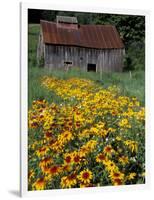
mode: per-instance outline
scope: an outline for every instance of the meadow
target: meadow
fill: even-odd
[[[131,77],[129,72],[117,73],[103,73],[100,77],[99,73],[80,71],[77,67],[66,72],[57,70],[50,71],[41,67],[37,66],[36,56],[36,52],[39,30],[39,25],[29,25],[28,72],[28,105],[29,109],[28,116],[28,123],[29,127],[28,136],[28,186],[29,190],[38,190],[81,187],[90,187],[114,185],[143,184],[145,181],[145,114],[144,106],[145,102],[145,75],[144,71],[131,71]]]

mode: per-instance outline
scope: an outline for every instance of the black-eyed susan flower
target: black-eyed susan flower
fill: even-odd
[[[136,173],[134,172],[133,172],[129,173],[130,174],[126,177],[127,179],[128,180],[132,180],[136,177]]]
[[[69,153],[65,153],[64,156],[64,163],[67,164],[71,164],[73,160],[72,159],[72,155]]]
[[[131,126],[128,120],[128,119],[125,118],[121,120],[118,124],[121,128],[131,128]]]
[[[110,160],[106,160],[104,163],[106,170],[110,172],[114,171],[118,171],[119,169],[117,165],[116,165],[114,161]]]
[[[123,183],[121,179],[117,178],[116,178],[112,180],[113,185],[116,186],[124,184]]]
[[[131,151],[133,154],[133,152],[137,152],[138,150],[138,142],[136,141],[131,140],[128,140],[124,141],[124,143],[127,147],[128,145],[128,147]]]
[[[45,122],[43,126],[44,130],[50,130],[51,126],[53,122],[54,117],[50,115],[47,117],[46,118]]]
[[[44,190],[46,185],[46,182],[44,178],[38,178],[32,185],[32,189],[35,190]]]
[[[116,138],[114,138],[118,141],[121,141],[122,139],[122,137],[120,136],[116,136]]]
[[[103,154],[105,153],[101,153],[97,155],[96,158],[96,162],[102,163],[107,161],[107,159],[105,155]]]
[[[36,151],[36,155],[39,157],[42,157],[46,155],[49,149],[47,146],[45,146],[40,148]]]
[[[109,176],[111,179],[111,180],[115,181],[113,180],[118,179],[123,180],[124,178],[124,174],[122,173],[118,170],[114,170],[110,172]]]
[[[82,161],[81,160],[80,153],[76,151],[74,151],[72,157],[73,163],[78,164]]]
[[[111,145],[106,145],[108,146],[105,146],[103,151],[105,155],[111,156],[111,155],[115,153],[115,151],[112,147]]]
[[[35,174],[34,170],[31,169],[28,173],[28,180],[30,181],[31,178],[34,178]]]
[[[64,132],[59,135],[58,134],[58,139],[59,143],[62,143],[63,144],[71,140],[72,138],[73,140],[73,136],[71,132],[70,131],[66,131]]]
[[[81,156],[82,157],[87,156],[85,155],[93,151],[95,148],[97,144],[97,141],[92,139],[93,140],[90,140],[82,146],[81,147],[79,151],[79,153]]]
[[[44,136],[46,140],[51,141],[49,140],[53,139],[53,136],[51,132],[47,131],[48,132],[45,132]]]
[[[51,166],[49,171],[51,176],[53,176],[58,175],[61,171],[61,167],[57,165],[52,165],[54,166]]]
[[[50,171],[50,167],[49,166],[45,166],[41,168],[43,174],[45,174],[45,176],[50,176],[51,178]]]
[[[80,183],[80,188],[93,187],[96,185],[89,183],[91,184],[88,184]]]
[[[120,156],[122,157],[118,157],[120,158],[118,159],[121,164],[124,165],[128,164],[129,162],[128,156]]]
[[[67,176],[63,176],[61,179],[60,186],[61,184],[61,188],[65,188],[69,187],[68,183],[67,182]]]
[[[72,166],[69,164],[63,164],[61,167],[62,172],[68,172],[72,170]]]
[[[85,130],[81,130],[83,131],[79,133],[78,136],[81,141],[83,138],[89,138],[91,134],[90,130],[86,129],[83,129]]]
[[[78,178],[81,182],[85,184],[89,184],[93,178],[93,174],[92,173],[89,169],[84,169],[86,170],[81,171],[79,175],[78,174]]]
[[[60,183],[62,188],[70,188],[76,185],[77,183],[77,175],[74,173],[71,174],[67,176],[62,177],[61,179],[61,183]]]
[[[43,159],[39,162],[39,167],[42,169],[47,166],[49,166],[52,162],[53,164],[53,159],[49,157],[47,157]]]

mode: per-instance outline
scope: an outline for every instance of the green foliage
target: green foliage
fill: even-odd
[[[143,42],[139,42],[135,43],[135,42],[131,44],[130,44],[128,49],[126,49],[126,53],[124,65],[124,70],[145,70],[145,46],[144,42],[142,43]]]
[[[63,11],[54,11],[44,10],[42,13],[42,19],[45,19],[51,21],[55,21],[56,19],[56,17],[57,15],[62,16],[66,16],[77,17],[79,23],[82,24],[93,24],[94,21],[97,16],[97,14],[95,13],[89,13],[79,12]]]
[[[37,25],[30,24],[28,27],[28,62],[29,68],[32,67],[37,67],[37,48],[39,36],[40,30],[40,26],[36,24]]]
[[[44,67],[44,56],[42,56],[39,61],[39,67]]]

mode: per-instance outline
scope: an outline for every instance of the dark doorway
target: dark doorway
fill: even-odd
[[[88,63],[87,68],[88,73],[90,71],[96,72],[96,64],[92,64]]]

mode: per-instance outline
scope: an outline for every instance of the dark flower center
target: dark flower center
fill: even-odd
[[[88,179],[89,177],[90,176],[88,172],[84,172],[82,176],[84,179]]]

